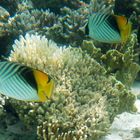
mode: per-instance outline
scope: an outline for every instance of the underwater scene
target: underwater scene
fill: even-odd
[[[140,0],[0,0],[0,140],[140,140]]]

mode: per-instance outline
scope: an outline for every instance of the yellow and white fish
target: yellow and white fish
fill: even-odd
[[[95,40],[105,43],[125,43],[128,39],[131,33],[131,29],[132,27],[131,23],[125,16],[121,16],[107,13],[100,11],[99,12],[95,12],[89,16],[88,23],[86,28],[86,32],[89,36],[90,37]]]
[[[4,61],[0,61],[0,93],[7,96],[20,100],[27,101],[31,101],[44,102],[51,97],[52,92],[54,85],[54,81],[46,74],[41,71],[31,68],[15,62]]]

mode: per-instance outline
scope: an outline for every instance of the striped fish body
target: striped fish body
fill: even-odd
[[[39,90],[40,86],[38,86],[38,82],[36,79],[36,75],[33,73],[36,71],[36,73],[42,73],[39,71],[28,67],[14,62],[2,61],[0,63],[0,93],[7,96],[20,100],[29,101],[44,101],[48,98],[44,96],[44,93],[42,97],[39,96]],[[48,76],[45,74],[44,73],[42,74],[47,76],[46,77]]]
[[[89,19],[87,27],[88,33],[90,37],[98,41],[106,43],[122,43],[126,42],[127,39],[130,34],[131,27],[127,20],[124,16],[120,16],[112,15],[102,13],[98,12],[100,13],[95,13],[89,16]]]

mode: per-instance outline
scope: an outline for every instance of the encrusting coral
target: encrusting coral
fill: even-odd
[[[137,41],[137,37],[136,34],[132,34],[127,44],[123,46],[121,51],[115,50],[108,50],[106,54],[102,55],[101,59],[104,63],[106,68],[109,73],[111,72],[115,73],[117,79],[127,86],[129,88],[131,87],[133,83],[136,78],[137,75],[140,70],[140,67],[138,63],[136,62],[137,52],[134,52]]]
[[[55,87],[54,92],[51,99],[44,103],[23,102],[11,99],[7,100],[13,107],[17,113],[20,119],[29,127],[36,126],[39,139],[49,140],[54,139],[65,140],[78,139],[84,140],[97,139],[104,135],[108,132],[110,125],[117,114],[126,111],[132,111],[134,108],[133,104],[136,98],[125,87],[122,83],[116,80],[114,76],[107,76],[106,71],[97,61],[84,51],[79,48],[75,48],[63,46],[64,47],[58,47],[57,44],[43,36],[26,34],[26,37],[21,36],[19,42],[17,39],[13,46],[13,50],[9,58],[10,61],[16,61],[34,68],[36,68],[49,74],[55,81]]]
[[[103,65],[106,70],[108,74],[113,74],[116,78],[118,80],[122,82],[126,87],[130,88],[132,85],[137,76],[138,72],[140,71],[140,67],[138,63],[138,52],[135,51],[137,42],[137,38],[136,34],[132,34],[130,37],[130,38],[126,44],[121,46],[121,45],[117,46],[122,48],[117,49],[111,49],[111,48],[107,51],[102,51],[104,50],[100,48],[96,48],[93,42],[91,41],[84,40],[81,48],[89,54],[93,58],[101,64]],[[101,45],[100,43],[99,45]]]

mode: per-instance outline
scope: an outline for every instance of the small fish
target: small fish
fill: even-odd
[[[54,86],[54,82],[50,77],[50,76],[46,74],[41,71],[31,68],[15,62],[4,61],[0,61],[0,93],[7,96],[20,100],[27,101],[31,101],[44,102],[51,97],[52,91]]]
[[[96,12],[92,14],[89,17],[88,23],[86,28],[86,32],[91,38],[104,43],[125,43],[128,39],[131,33],[131,30],[132,26],[130,21],[124,16],[122,16],[110,14],[103,12]]]

